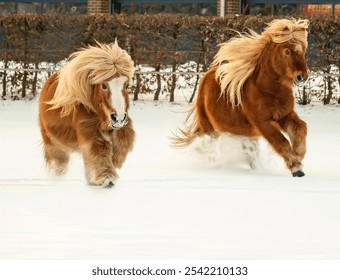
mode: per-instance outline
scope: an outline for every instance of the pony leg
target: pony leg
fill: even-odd
[[[281,127],[277,122],[270,120],[258,122],[257,126],[265,138],[272,146],[277,153],[282,156],[287,166],[292,173],[293,177],[301,177],[305,175],[302,169],[301,159],[295,154],[289,142],[284,136],[281,132]]]
[[[242,139],[241,146],[245,154],[247,160],[249,164],[252,169],[257,169],[257,165],[256,165],[258,158],[258,139],[249,139],[247,138],[243,140]]]
[[[133,128],[132,122],[129,118],[127,125],[123,128],[114,132],[113,135],[113,143],[112,147],[113,151],[112,158],[113,165],[117,168],[121,168],[123,163],[125,162],[127,154],[132,150],[134,142],[135,136],[135,132]]]
[[[46,129],[41,124],[41,133],[43,141],[44,153],[44,157],[46,165],[49,169],[53,170],[56,175],[59,176],[65,173],[67,168],[67,165],[69,161],[69,153],[52,143],[51,139],[47,136]]]
[[[284,123],[282,124],[282,128],[288,135],[290,139],[292,147],[294,153],[300,161],[302,161],[306,153],[306,144],[307,126],[305,122],[299,118],[297,114],[295,112],[291,112],[284,120]]]
[[[200,134],[206,134],[210,135],[215,133],[215,130],[210,121],[205,109],[204,104],[200,103],[203,101],[198,100],[200,101],[197,101],[196,109],[197,115],[197,132]]]
[[[53,170],[57,176],[59,176],[65,173],[67,168],[67,165],[69,161],[69,153],[59,148],[55,145],[51,144],[44,144],[44,156],[46,164],[48,168]]]
[[[84,162],[86,171],[86,176],[88,180],[90,185],[100,185],[104,187],[113,187],[118,177],[118,176],[112,163],[111,158],[112,154],[112,150],[109,142],[101,138],[92,138],[92,141],[86,144],[82,145],[81,150],[82,148],[83,158]]]

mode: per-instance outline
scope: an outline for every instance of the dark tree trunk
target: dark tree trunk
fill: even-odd
[[[158,73],[157,75],[156,73],[157,85],[157,89],[154,96],[154,101],[158,101],[159,100],[159,96],[161,91],[161,75]],[[156,71],[159,72],[160,70],[160,64],[158,64],[155,68]]]

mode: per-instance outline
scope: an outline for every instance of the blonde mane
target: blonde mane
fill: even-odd
[[[295,44],[300,43],[307,49],[307,29],[309,24],[309,20],[283,19],[276,19],[269,23],[261,35],[256,33],[255,31],[249,30],[249,34],[239,34],[225,43],[219,45],[220,49],[214,58],[212,65],[217,66],[216,77],[220,84],[221,90],[221,95],[228,96],[233,107],[240,105],[242,107],[242,89],[245,82],[253,73],[257,65],[263,51],[270,42],[279,43],[283,43],[289,41]]]
[[[89,46],[71,54],[67,63],[58,73],[58,84],[53,99],[48,104],[52,105],[50,109],[62,108],[62,115],[68,115],[72,110],[76,104],[82,104],[87,108],[91,110],[93,109],[90,101],[91,90],[93,85],[102,83],[110,80],[114,77],[123,75],[131,79],[134,73],[134,63],[129,54],[118,46],[117,39],[115,42],[110,44],[102,44],[97,42],[98,46]]]

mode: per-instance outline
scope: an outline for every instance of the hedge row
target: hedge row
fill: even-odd
[[[160,14],[156,15],[63,15],[14,14],[6,16],[0,16],[0,59],[3,63],[3,69],[10,68],[11,63],[16,62],[24,68],[39,68],[42,62],[49,62],[54,64],[64,59],[72,52],[79,48],[90,44],[94,44],[94,40],[108,44],[118,37],[119,44],[129,52],[137,65],[146,65],[157,71],[161,71],[165,67],[175,71],[183,70],[185,63],[192,62],[196,65],[194,71],[205,71],[209,66],[213,57],[217,50],[217,45],[235,35],[235,31],[245,31],[249,28],[259,32],[274,18],[270,16],[228,16],[224,18]],[[340,58],[340,17],[310,17],[309,44],[307,59],[310,67],[321,69],[326,69],[332,64],[338,65]],[[0,83],[2,83],[2,97],[8,96],[8,83],[12,83],[12,87],[20,87],[20,81],[25,87],[20,89],[20,93],[18,98],[27,96],[29,90],[34,96],[36,89],[37,75],[33,73],[21,72],[14,74],[6,70],[0,72]],[[166,81],[170,95],[170,101],[173,101],[178,76],[173,75]],[[141,91],[142,77],[137,76],[135,86],[136,95]],[[153,80],[159,84],[159,75]]]

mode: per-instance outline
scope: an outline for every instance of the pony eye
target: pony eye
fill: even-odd
[[[291,53],[291,52],[287,47],[284,51],[285,55],[289,56]]]
[[[101,86],[102,90],[106,91],[108,88],[106,84],[101,84]]]

